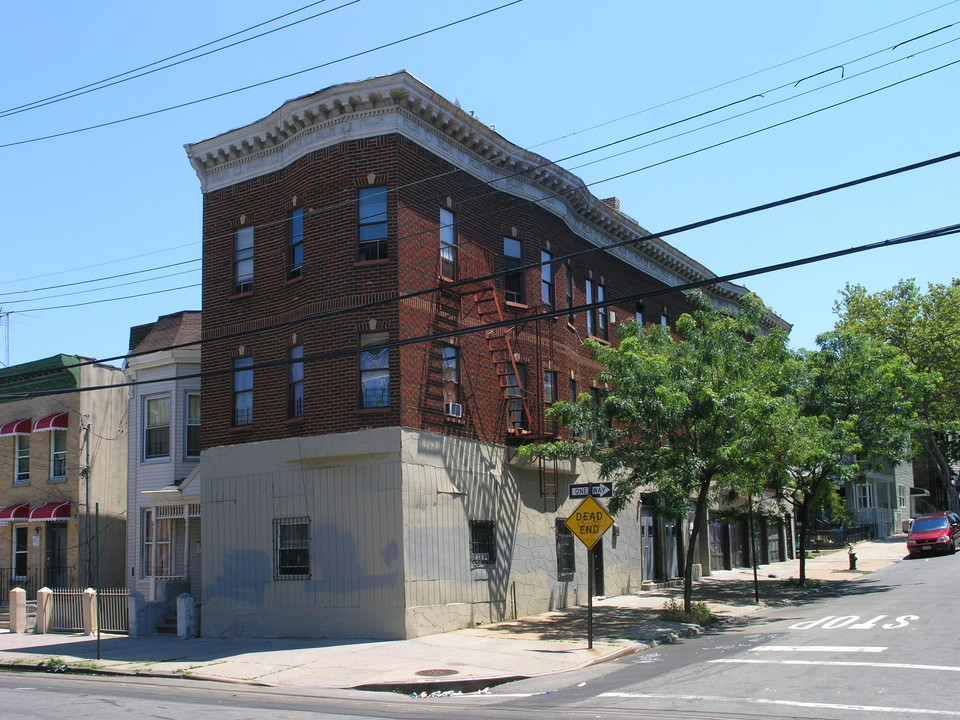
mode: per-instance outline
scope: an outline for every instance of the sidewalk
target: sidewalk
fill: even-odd
[[[665,589],[597,600],[594,604],[594,648],[587,649],[587,607],[577,607],[518,620],[401,641],[300,639],[208,638],[180,640],[173,636],[136,637],[101,635],[101,660],[97,660],[97,636],[16,634],[0,631],[0,667],[79,671],[183,677],[281,687],[297,691],[353,688],[428,692],[456,687],[466,692],[514,679],[567,672],[703,632],[699,626],[659,621],[658,612],[668,600],[682,601],[682,588]],[[755,613],[759,608],[807,601],[827,591],[842,591],[844,581],[853,581],[901,560],[906,554],[903,538],[856,544],[857,571],[850,571],[846,550],[828,552],[807,561],[807,578],[825,583],[822,588],[802,590],[784,585],[782,581],[799,575],[799,560],[758,566],[761,604],[754,603],[753,569],[747,568],[717,572],[693,586],[693,600],[706,602],[713,613],[728,622]]]

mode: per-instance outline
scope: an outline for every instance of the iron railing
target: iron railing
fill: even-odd
[[[99,629],[104,632],[129,634],[129,619],[127,603],[128,591],[124,588],[101,588],[97,597],[97,603],[99,618]]]
[[[41,587],[58,588],[77,587],[77,570],[73,567],[49,567],[47,568],[35,568],[19,574],[15,568],[0,568],[0,604],[5,605],[9,602],[9,591],[17,587],[25,589],[27,601],[35,601],[37,592]]]

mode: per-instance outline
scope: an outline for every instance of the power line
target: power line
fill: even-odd
[[[311,67],[231,90],[159,109],[76,129],[29,139],[0,144],[0,149],[38,142],[67,136],[115,125],[160,114],[195,105],[271,84],[366,55],[441,31],[499,11],[525,1],[523,0],[511,0],[505,4],[423,31],[330,61]]]
[[[114,76],[37,101],[6,110],[0,111],[0,119],[78,97],[136,79],[223,51],[317,18],[358,3],[363,0],[351,0],[337,7],[288,24],[200,54],[157,67],[153,66],[172,60],[271,23],[328,0],[319,1],[264,22],[169,57]]]
[[[342,9],[361,2],[361,0],[350,0],[342,5],[288,24],[253,36],[203,53],[155,68],[119,79],[115,79],[111,78],[112,82],[104,80],[97,87],[85,86],[77,91],[71,91],[24,106],[0,113],[0,118],[9,117],[30,110],[34,110],[66,100],[71,100],[74,98],[121,84],[133,80],[151,75],[162,70],[168,70],[173,67],[199,59],[249,42],[295,26]],[[208,43],[200,46],[201,48],[220,41],[227,38],[221,38],[221,40],[214,40],[213,43]],[[268,23],[273,22],[273,20],[269,20],[253,27],[259,27]],[[239,33],[235,33],[227,36],[228,38],[247,31],[242,29]],[[152,63],[143,67],[147,68],[157,63]],[[320,2],[326,2],[326,0],[320,0]],[[294,10],[294,14],[300,10]],[[128,72],[136,72],[134,69]],[[286,15],[282,15],[279,17],[286,17]],[[179,55],[175,55],[172,57],[179,57]],[[287,13],[288,16],[293,13]],[[315,5],[320,3],[312,3]],[[116,78],[121,76],[113,76]]]
[[[201,258],[190,260],[124,273],[92,279],[37,288],[29,290],[10,291],[5,294],[9,296],[25,294],[63,288],[121,278],[180,266],[200,262]],[[102,288],[97,288],[93,290],[104,289]]]
[[[948,154],[889,170],[744,209],[693,222],[643,237],[637,237],[600,247],[594,247],[550,259],[549,264],[558,264],[597,252],[606,252],[622,247],[638,244],[650,239],[668,237],[733,219],[743,217],[910,172],[960,158],[960,150]],[[99,364],[126,360],[160,351],[167,351],[204,344],[208,342],[232,339],[343,314],[353,313],[436,293],[440,288],[453,289],[475,283],[493,280],[511,273],[524,272],[542,267],[543,262],[529,264],[479,277],[466,279],[431,287],[384,299],[367,302],[248,329],[154,349],[79,363],[77,366]],[[695,282],[689,287],[703,287],[725,281],[722,275]],[[677,285],[658,291],[662,294],[681,291],[688,285]],[[596,307],[614,303],[612,299],[591,306]]]
[[[768,94],[782,89],[791,85],[799,84],[799,82],[790,81],[773,88],[761,91],[761,92],[712,108],[660,126],[613,141],[561,158],[555,161],[548,161],[537,167],[543,167],[565,161],[620,144],[671,127],[681,124],[685,122],[717,112],[758,97],[762,97]],[[667,138],[663,138],[654,142],[628,150],[606,158],[602,158],[573,168],[576,169],[607,160],[613,157],[616,157],[650,147],[656,144],[687,135],[697,131],[717,125],[727,121],[739,118],[751,113],[771,107],[791,99],[795,99],[838,83],[846,79],[852,79],[859,76],[888,66],[909,58],[900,58],[898,59],[877,67],[869,69],[855,75],[850,76],[821,87],[768,104],[759,108],[755,108],[740,114],[728,117],[721,120],[698,127],[686,132],[676,134]],[[954,23],[909,39],[897,42],[895,45],[886,47],[847,61],[840,65],[850,65],[881,53],[887,50],[891,50],[914,41],[920,38],[934,34],[950,27],[952,27],[957,24]],[[452,173],[461,171],[457,169],[445,173],[441,173],[431,177],[415,181],[404,186],[398,186],[397,190],[403,187],[409,187],[436,179]],[[48,288],[41,288],[36,290],[16,291],[8,293],[10,295],[31,293],[40,290],[57,288],[79,283],[73,283],[57,286],[51,286]],[[348,204],[352,204],[356,200],[352,200],[323,208],[310,210],[313,213],[321,212]],[[957,38],[923,50],[915,54],[920,54],[943,46],[956,41]],[[480,183],[481,186],[487,186],[493,183],[516,176],[523,173],[516,173],[494,181],[488,181]],[[279,220],[272,223],[264,223],[255,227],[259,229],[286,222],[285,220]],[[111,279],[131,274],[132,273],[110,276],[96,280],[82,281],[87,283],[96,282],[102,280]],[[154,269],[163,269],[173,266],[169,265],[138,271],[139,273],[148,272]],[[763,71],[758,71],[743,77],[749,77]],[[960,1],[960,0],[952,0],[948,5]],[[816,51],[807,55],[815,54],[821,51]],[[185,262],[198,262],[199,260],[187,261]],[[900,23],[895,23],[887,27],[893,26]],[[872,33],[868,33],[860,37],[871,34]],[[405,239],[397,237],[398,240]],[[917,17],[920,15],[916,15],[912,17]],[[485,164],[490,161],[484,161]],[[224,236],[215,236],[215,238]],[[35,278],[26,278],[30,280]],[[728,82],[721,85],[729,84]],[[788,63],[780,63],[782,65]],[[913,55],[908,57],[915,57]]]
[[[68,296],[102,291],[119,287],[125,287],[131,285],[152,282],[159,280],[186,274],[200,272],[201,268],[188,269],[164,275],[94,288],[83,290],[79,290],[42,297],[37,297],[26,299],[4,301],[8,304],[16,304],[21,303],[34,302]],[[90,301],[93,302],[103,302],[111,300],[103,300],[101,301]]]
[[[716,281],[727,282],[825,261],[836,258],[929,239],[946,237],[960,233],[960,222],[951,225],[912,234],[751,269],[734,272],[712,279],[696,281],[677,286],[612,297],[601,302],[595,302],[464,328],[418,336],[362,347],[357,346],[319,353],[294,359],[288,358],[255,364],[245,369],[258,370],[287,366],[295,362],[308,363],[353,356],[365,351],[397,348],[522,325],[589,311],[601,307],[639,301],[676,292],[686,292],[701,288]],[[220,369],[160,378],[122,382],[118,384],[58,390],[0,394],[2,400],[29,398],[152,384],[177,380],[199,379],[234,374],[235,368],[229,367]],[[213,339],[150,350],[150,353],[186,346],[194,346]]]

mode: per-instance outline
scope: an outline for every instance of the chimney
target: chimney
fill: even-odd
[[[615,197],[611,197],[602,200],[603,203],[610,207],[618,212],[620,211],[620,202],[619,198]]]

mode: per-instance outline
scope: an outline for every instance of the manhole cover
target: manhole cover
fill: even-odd
[[[415,674],[419,676],[430,677],[444,677],[458,674],[458,671],[450,669],[430,669],[428,670],[417,671]]]

